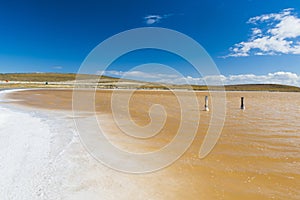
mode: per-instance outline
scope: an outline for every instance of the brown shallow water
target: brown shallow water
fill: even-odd
[[[211,112],[200,111],[201,119],[196,138],[190,148],[177,162],[163,170],[163,173],[156,173],[144,175],[148,185],[141,187],[144,191],[149,190],[163,199],[296,199],[300,199],[300,93],[254,92],[228,92],[226,104],[227,111],[225,124],[219,141],[211,153],[203,159],[198,159],[198,153],[208,127]],[[145,151],[158,149],[170,142],[179,126],[181,116],[178,102],[173,94],[167,91],[136,91],[129,102],[130,113],[136,124],[145,125],[150,122],[148,111],[152,104],[163,105],[168,115],[165,126],[158,135],[148,140],[133,139],[126,136],[119,130],[113,122],[110,108],[112,91],[97,91],[95,106],[99,116],[106,119],[104,127],[114,138],[118,138],[116,144],[130,151]],[[72,90],[33,90],[31,91],[21,91],[9,94],[8,98],[19,100],[18,103],[23,105],[48,109],[72,110]],[[200,91],[197,95],[202,110],[204,102],[204,96],[209,94]],[[239,110],[241,96],[245,96],[246,110]],[[90,111],[83,102],[82,110]],[[195,112],[192,107],[189,112]]]

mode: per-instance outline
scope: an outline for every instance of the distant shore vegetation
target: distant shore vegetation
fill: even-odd
[[[83,85],[88,88],[89,86],[93,86],[97,85],[97,88],[102,89],[138,89],[161,90],[171,90],[169,89],[187,90],[204,91],[211,90],[216,91],[220,90],[233,91],[259,91],[282,92],[300,92],[300,88],[295,86],[284,85],[276,84],[245,84],[233,85],[217,86],[195,85],[181,85],[165,84],[145,82],[133,80],[125,79],[121,79],[113,77],[105,76],[92,75],[68,73],[4,73],[0,75],[0,88],[71,88],[75,87],[75,80],[77,80],[77,84]],[[96,82],[91,85],[89,85],[90,80],[96,80]]]

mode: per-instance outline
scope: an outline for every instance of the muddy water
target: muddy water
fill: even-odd
[[[136,176],[132,175],[132,180],[137,184],[145,185],[141,188],[146,198],[161,199],[285,199],[300,199],[300,93],[254,92],[226,92],[226,119],[220,139],[211,153],[203,159],[198,159],[198,153],[209,124],[211,112],[202,111],[204,102],[204,96],[209,94],[200,91],[197,95],[199,102],[201,119],[196,138],[190,148],[177,162],[157,173]],[[148,140],[139,140],[124,136],[113,121],[111,113],[111,91],[98,91],[95,106],[100,118],[105,123],[103,127],[114,139],[118,138],[115,142],[123,148],[132,151],[145,151],[158,149],[170,142],[179,126],[181,114],[179,104],[172,92],[160,91],[137,91],[132,97],[129,103],[131,117],[136,124],[143,126],[150,122],[148,110],[154,103],[164,106],[167,116],[166,123],[158,135]],[[21,91],[10,94],[7,98],[19,100],[18,104],[48,109],[72,110],[72,90],[35,90],[33,91]],[[241,96],[245,97],[246,110],[240,110],[240,100]],[[82,110],[89,110],[85,106],[83,102]],[[197,109],[190,108],[190,112],[196,112]]]

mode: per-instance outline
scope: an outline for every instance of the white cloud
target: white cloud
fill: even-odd
[[[222,83],[225,85],[240,84],[278,84],[289,85],[300,86],[300,76],[294,73],[290,72],[285,72],[281,71],[264,75],[245,74],[224,76],[225,75],[218,75],[201,77],[181,76],[176,74],[150,73],[139,71],[131,71],[127,72],[117,71],[105,71],[104,75],[120,77],[131,79],[154,82],[174,84],[180,84],[203,85],[207,84],[210,85],[218,85]]]
[[[160,21],[169,17],[173,16],[173,14],[166,14],[164,15],[148,15],[144,17],[144,21],[147,25],[151,25],[156,24],[162,22]]]
[[[162,18],[162,16],[158,15],[149,15],[145,17],[144,18],[145,22],[147,25],[151,25],[154,24],[159,23]]]
[[[120,71],[111,70],[111,71],[98,72],[97,74],[100,74],[110,76],[114,76],[126,78],[137,78],[141,80],[145,80],[145,79],[149,80],[150,79],[154,79],[154,81],[157,81],[158,79],[165,78],[169,78],[171,79],[180,77],[178,76],[180,75],[172,74],[152,73],[150,73],[134,70],[136,71],[130,71],[126,72]]]
[[[266,75],[243,74],[239,75],[231,75],[227,77],[226,76],[225,84],[278,84],[289,85],[300,86],[300,76],[294,73],[289,72],[285,72],[279,71],[281,72],[269,73]]]
[[[262,30],[258,28],[252,28],[252,37],[254,38],[260,36],[262,36]]]
[[[248,23],[257,26],[252,29],[252,33],[250,38],[246,42],[244,41],[234,45],[230,50],[231,52],[227,57],[237,57],[255,55],[267,55],[290,54],[300,54],[300,20],[294,12],[294,9],[290,8],[289,9],[285,9],[279,13],[274,13],[257,16],[249,19]]]

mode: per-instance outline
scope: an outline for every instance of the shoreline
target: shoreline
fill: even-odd
[[[1,138],[0,143],[1,150],[0,155],[5,165],[0,165],[0,175],[4,178],[0,180],[0,195],[4,198],[17,200],[30,199],[34,200],[47,199],[60,200],[58,199],[71,200],[80,200],[87,197],[91,200],[98,200],[99,196],[108,200],[119,199],[142,199],[143,196],[138,195],[134,198],[131,198],[135,191],[140,191],[139,184],[146,184],[146,179],[137,178],[133,175],[120,173],[107,167],[100,163],[92,157],[81,142],[74,126],[73,117],[73,113],[67,110],[41,109],[11,102],[7,97],[3,97],[3,91],[0,91],[0,100],[4,99],[5,103],[0,103],[0,120],[6,124],[0,123],[0,138],[7,134],[5,142]],[[8,91],[7,94],[20,91],[19,89],[12,91]],[[22,122],[20,126],[14,126],[18,121]],[[13,181],[16,177],[18,181]],[[13,141],[9,138],[15,138]]]
[[[9,199],[20,200],[25,198],[28,199],[38,200],[42,198],[60,199],[66,187],[66,181],[62,178],[69,173],[65,169],[73,167],[65,162],[68,160],[67,155],[68,144],[72,144],[74,139],[74,134],[72,129],[68,129],[70,122],[65,121],[62,113],[54,112],[48,112],[44,110],[39,110],[26,107],[22,107],[12,104],[11,100],[3,96],[14,91],[9,91],[0,91],[0,97],[1,101],[0,108],[1,112],[0,135],[1,139],[0,144],[1,151],[0,156],[4,165],[0,165],[0,173],[3,178],[0,180],[0,184],[4,191],[0,190],[0,195],[5,199]],[[64,133],[60,137],[58,133]],[[61,184],[61,188],[57,187]]]
[[[4,107],[12,110],[13,117],[11,123],[12,127],[15,120],[19,121],[19,112],[21,116],[24,127],[13,126],[22,130],[16,131],[7,126],[18,138],[19,133],[29,138],[24,140],[20,138],[17,147],[21,149],[19,155],[14,157],[14,162],[23,164],[15,167],[10,167],[16,172],[16,176],[8,174],[6,180],[16,177],[20,180],[18,183],[3,184],[4,191],[0,191],[0,195],[10,199],[13,194],[17,194],[21,197],[14,197],[13,200],[22,200],[25,198],[29,198],[33,200],[39,200],[42,198],[58,200],[60,199],[69,200],[80,200],[87,197],[91,200],[98,200],[100,195],[100,197],[108,200],[121,199],[130,199],[137,200],[145,198],[165,199],[169,198],[178,199],[177,193],[158,193],[160,198],[155,198],[159,190],[160,179],[166,176],[164,184],[167,184],[170,176],[165,170],[152,174],[147,174],[139,176],[131,174],[123,173],[111,169],[94,159],[88,152],[82,144],[78,135],[73,132],[73,120],[65,114],[70,112],[64,110],[58,111],[49,109],[43,109],[8,103]],[[49,134],[47,138],[41,138],[39,144],[44,144],[38,149],[34,149],[36,139],[32,137],[32,132],[38,137],[39,133]],[[41,162],[42,157],[31,156],[31,152],[40,152],[46,155],[43,159],[47,158],[45,162]],[[49,125],[49,130],[44,128],[40,129],[37,122],[32,123],[31,120],[36,120],[48,127]],[[29,151],[22,149],[23,142],[28,142]],[[43,167],[33,167],[38,163],[45,163]],[[24,182],[29,180],[30,175],[30,181],[37,184],[35,185],[27,184]],[[168,183],[169,187],[178,187],[176,183]],[[0,166],[0,174],[7,174],[7,170],[2,171]],[[12,154],[4,154],[3,156],[8,159]],[[14,185],[22,188],[15,192]],[[141,185],[149,185],[144,189],[140,188]],[[31,122],[32,130],[31,132],[28,126]],[[109,119],[107,128],[111,129]],[[20,173],[21,169],[26,169],[24,173]],[[9,109],[3,113],[10,114]],[[32,169],[36,171],[29,171],[30,165]],[[67,135],[72,137],[66,140]],[[0,137],[4,133],[0,131]],[[65,135],[67,130],[70,134]],[[0,103],[0,110],[3,108]],[[4,97],[0,95],[1,100]],[[0,148],[2,147],[0,140]],[[50,145],[50,149],[46,147]],[[57,149],[58,144],[60,148]]]

